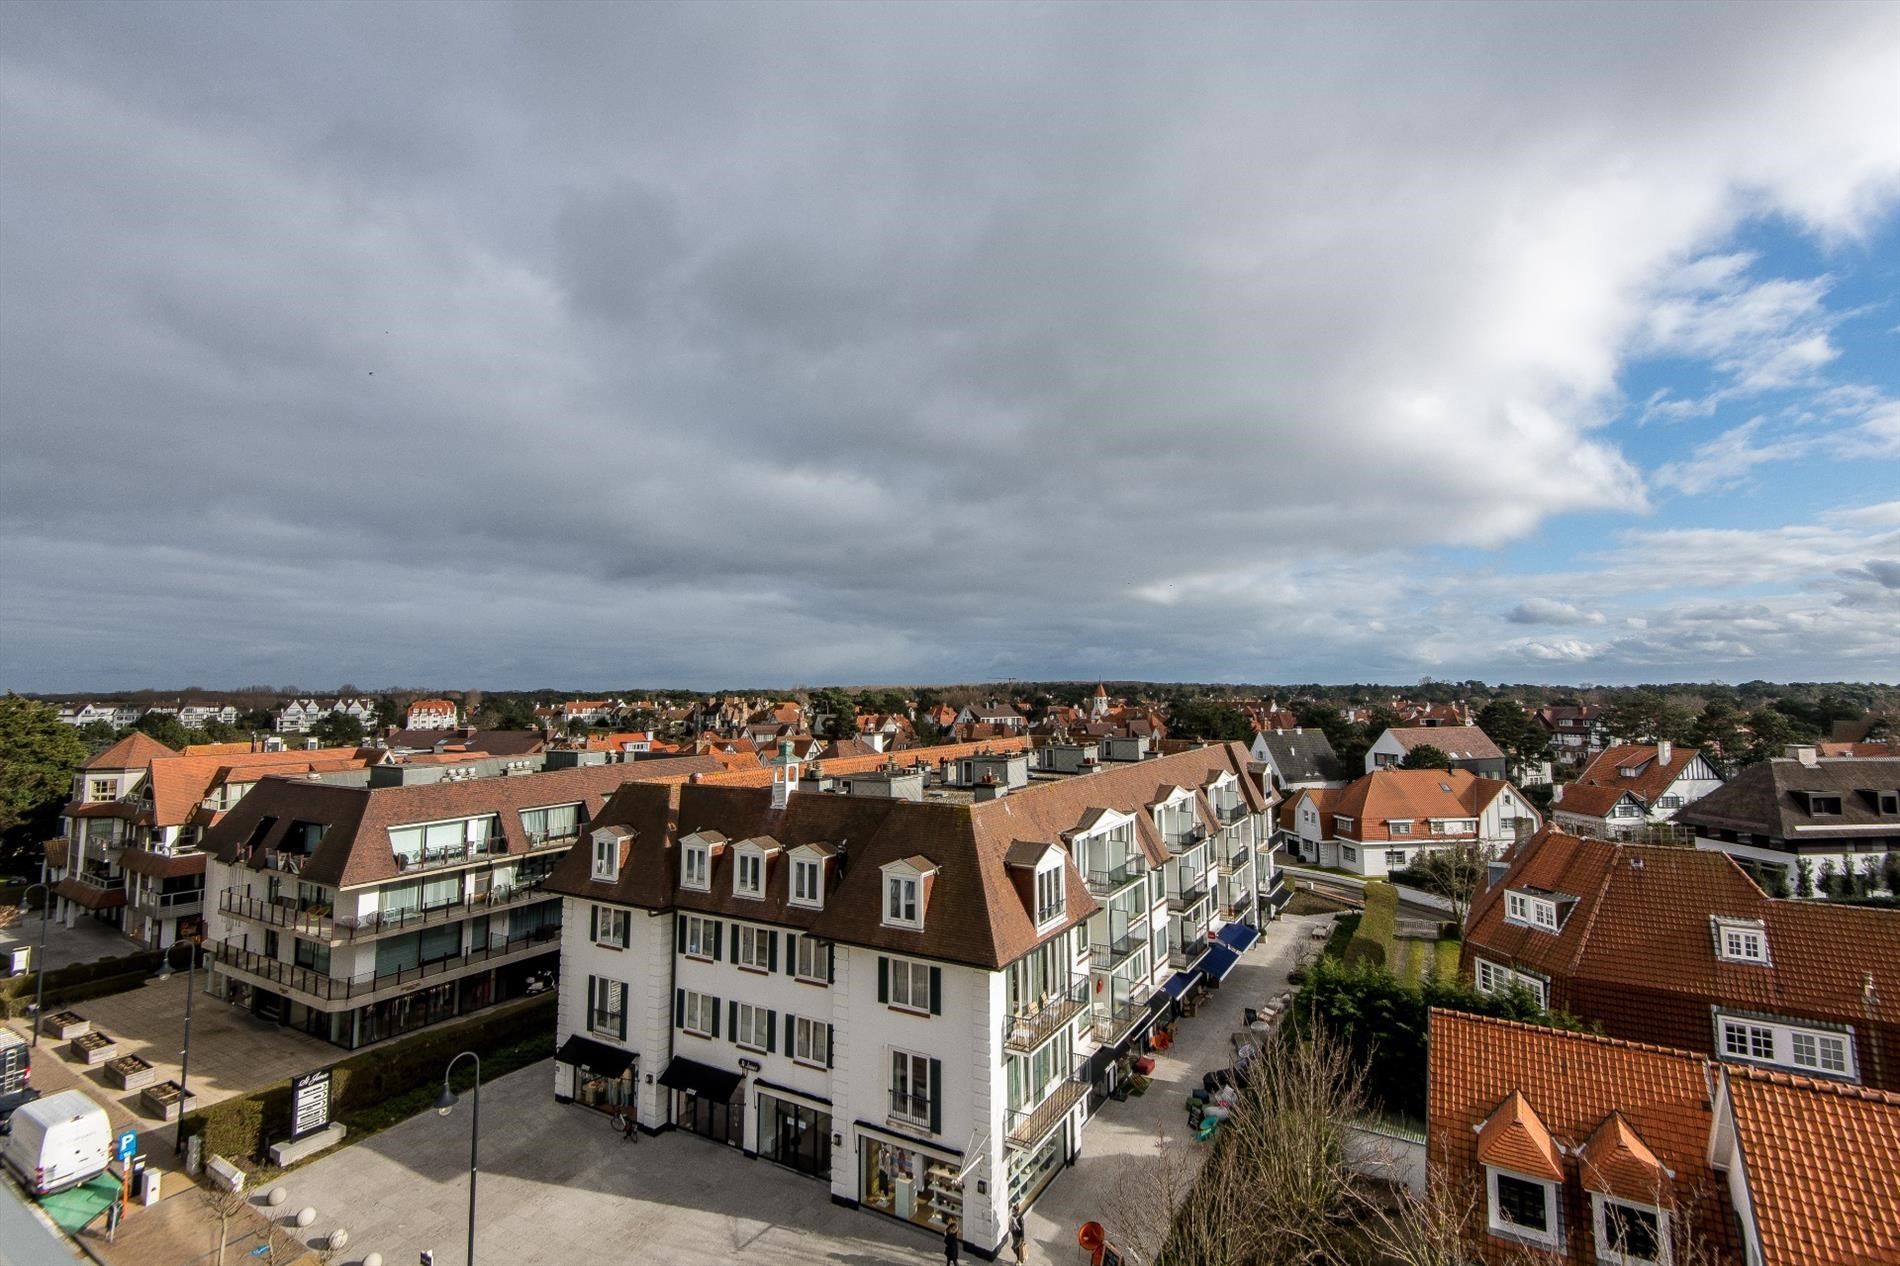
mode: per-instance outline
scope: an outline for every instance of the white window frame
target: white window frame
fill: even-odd
[[[823,903],[823,864],[820,858],[794,858],[792,866],[791,903],[796,905],[821,908]]]
[[[1515,986],[1521,985],[1532,993],[1540,1008],[1548,1010],[1548,981],[1531,974],[1520,972],[1483,958],[1477,958],[1474,963],[1474,986],[1478,992],[1489,995],[1505,993]]]
[[[1038,931],[1061,921],[1066,912],[1066,884],[1063,869],[1059,864],[1037,870],[1034,874],[1034,895],[1037,916],[1042,916],[1047,910],[1047,917],[1038,917],[1037,922]]]
[[[1559,930],[1556,902],[1526,893],[1507,890],[1506,922],[1540,930],[1554,932]]]
[[[1765,966],[1772,965],[1764,924],[1757,920],[1733,920],[1716,917],[1714,922],[1717,955],[1722,961]]]
[[[684,1016],[682,1026],[683,1031],[702,1037],[710,1038],[719,1000],[714,996],[690,990],[684,990]]]
[[[596,904],[595,909],[595,934],[594,944],[598,946],[624,949],[630,947],[630,911],[609,906]]]
[[[891,957],[888,961],[887,993],[890,1007],[920,1014],[930,1014],[932,1001],[930,994],[930,964],[919,960]],[[903,983],[903,996],[900,1001],[900,979]]]
[[[1385,849],[1385,863],[1388,870],[1396,868],[1403,869],[1407,863],[1407,854],[1405,849]]]
[[[931,1097],[936,1088],[929,1084],[930,1057],[924,1054],[892,1048],[892,1116],[920,1125],[928,1124]],[[921,1114],[897,1108],[895,1094],[900,1089],[899,1060],[905,1064],[902,1079],[904,1093],[912,1100],[923,1100],[924,1110]],[[918,1089],[919,1084],[923,1085],[921,1094]]]
[[[631,990],[628,983],[596,975],[593,996],[594,1001],[587,1018],[589,1031],[598,1036],[607,1036],[619,1041],[629,1004]],[[609,1010],[606,1003],[616,990],[620,999],[618,1010]]]
[[[744,1002],[737,1002],[734,1008],[733,1031],[730,1036],[733,1043],[741,1048],[763,1053],[768,1049],[771,1014],[767,1008]]]
[[[1720,1059],[1780,1069],[1816,1077],[1853,1082],[1860,1081],[1854,1030],[1849,1026],[1833,1029],[1740,1015],[1716,1013],[1716,1052]],[[1813,1059],[1810,1063],[1802,1046],[1810,1042]]]
[[[620,865],[619,850],[620,841],[610,835],[594,839],[592,879],[601,882],[613,883],[618,881]]]
[[[1607,1266],[1663,1266],[1670,1261],[1670,1214],[1660,1207],[1592,1192],[1590,1198],[1594,1241],[1597,1260]],[[1612,1204],[1633,1212],[1650,1215],[1655,1219],[1659,1257],[1642,1257],[1623,1253],[1610,1243],[1607,1226],[1609,1209]]]
[[[828,957],[824,952],[824,946],[817,938],[801,934],[796,938],[793,971],[796,979],[816,983],[828,983]]]
[[[1549,1248],[1556,1248],[1560,1241],[1559,1211],[1554,1184],[1548,1181],[1486,1165],[1486,1209],[1487,1227],[1491,1234]],[[1546,1228],[1542,1231],[1512,1222],[1502,1217],[1498,1186],[1499,1176],[1540,1187],[1544,1194]]]
[[[709,863],[710,849],[703,845],[685,845],[682,851],[682,869],[681,886],[699,891],[708,891],[710,868]]]
[[[793,1044],[789,1053],[794,1062],[816,1068],[827,1067],[829,1059],[829,1027],[825,1021],[796,1016],[793,1025]]]
[[[889,927],[922,928],[922,876],[885,874],[883,923]]]
[[[118,798],[119,780],[111,778],[89,778],[87,802],[92,803],[111,802]]]
[[[1413,832],[1413,820],[1388,820],[1387,824],[1388,834],[1392,836],[1411,836]]]
[[[763,854],[743,849],[735,854],[734,879],[734,892],[736,896],[752,899],[762,899],[764,895],[765,858]]]
[[[713,961],[712,948],[715,934],[714,929],[718,921],[707,917],[696,915],[686,915],[685,956],[705,961]]]
[[[744,924],[735,924],[733,942],[734,949],[733,962],[741,968],[761,972],[769,971],[771,942],[778,935],[775,929],[762,928]]]

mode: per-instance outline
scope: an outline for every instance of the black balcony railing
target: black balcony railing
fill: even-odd
[[[1025,1002],[1004,1017],[1003,1038],[1006,1047],[1021,1052],[1033,1051],[1079,1014],[1087,1003],[1089,980],[1083,976],[1062,989],[1048,996]]]
[[[1243,803],[1230,806],[1215,805],[1214,812],[1216,819],[1223,825],[1231,825],[1239,821],[1247,815],[1247,807]]]
[[[1206,872],[1193,872],[1183,871],[1178,874],[1178,892],[1169,895],[1168,902],[1169,909],[1177,912],[1190,909],[1208,896],[1209,882]]]
[[[1105,897],[1109,896],[1141,878],[1145,872],[1145,863],[1140,859],[1131,856],[1118,865],[1104,869],[1091,868],[1086,874],[1086,884],[1093,895]]]
[[[386,988],[417,982],[519,954],[539,952],[558,941],[560,926],[552,925],[509,937],[491,936],[483,948],[473,949],[391,972],[338,978],[222,942],[211,946],[215,960],[234,970],[262,978],[281,988],[323,1001],[343,1001],[371,995]]]
[[[1084,1073],[1077,1072],[1052,1085],[1039,1102],[1032,1107],[1010,1110],[1007,1114],[1007,1142],[1010,1147],[1022,1150],[1032,1149],[1052,1132],[1088,1092],[1089,1084]]]
[[[919,1095],[900,1090],[893,1089],[891,1093],[891,1115],[912,1122],[922,1123],[930,1121],[931,1101],[928,1095]]]
[[[547,897],[543,891],[546,875],[531,881],[493,888],[485,893],[430,907],[415,907],[357,915],[336,915],[328,904],[280,899],[273,903],[226,889],[220,900],[220,909],[230,915],[273,926],[290,928],[310,937],[335,941],[356,941],[472,917]]]
[[[481,861],[493,856],[504,855],[508,852],[506,836],[496,835],[479,842],[428,849],[413,857],[402,854],[394,854],[397,869],[404,873]]]
[[[1131,1000],[1114,1006],[1096,1006],[1091,1022],[1096,1040],[1105,1045],[1113,1045],[1127,1035],[1147,1012],[1147,1007]]]
[[[1206,839],[1207,831],[1205,825],[1197,823],[1183,830],[1166,832],[1167,845],[1172,851],[1179,852],[1193,847]]]
[[[1107,941],[1094,943],[1090,946],[1091,966],[1094,970],[1109,971],[1127,961],[1147,940],[1145,929],[1140,932],[1131,931]]]

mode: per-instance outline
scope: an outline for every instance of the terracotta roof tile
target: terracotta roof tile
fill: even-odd
[[[156,757],[177,757],[179,752],[139,731],[134,731],[89,759],[81,768],[88,769],[142,769]]]
[[[1507,1169],[1529,1176],[1562,1182],[1565,1174],[1558,1150],[1549,1132],[1520,1090],[1513,1089],[1484,1122],[1478,1132],[1476,1155],[1480,1163]]]
[[[1637,795],[1647,805],[1653,805],[1668,788],[1700,755],[1699,749],[1677,745],[1672,746],[1670,761],[1663,762],[1658,759],[1659,749],[1656,745],[1622,744],[1609,747],[1596,755],[1578,774],[1576,783],[1620,787]],[[1639,772],[1634,777],[1626,777],[1619,771],[1626,767],[1636,768]],[[1572,792],[1567,788],[1562,803],[1567,802]]]
[[[1436,747],[1455,760],[1505,760],[1505,755],[1480,727],[1468,725],[1393,727],[1387,730],[1407,752],[1418,746],[1425,745]]]
[[[1614,1110],[1580,1148],[1579,1159],[1581,1179],[1585,1190],[1619,1197],[1641,1203],[1658,1204],[1658,1193],[1668,1189],[1670,1176],[1665,1166],[1620,1112]]]

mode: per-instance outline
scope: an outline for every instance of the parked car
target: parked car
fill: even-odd
[[[23,1104],[16,1109],[0,1155],[35,1195],[44,1195],[78,1185],[104,1172],[112,1159],[113,1135],[106,1111],[80,1090],[68,1090]]]
[[[39,1097],[41,1093],[30,1085],[31,1068],[29,1048],[25,1040],[10,1030],[0,1029],[0,1133],[4,1133],[10,1116],[18,1107]]]

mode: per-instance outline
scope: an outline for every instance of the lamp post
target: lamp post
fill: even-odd
[[[175,1140],[175,1153],[182,1154],[185,1136],[185,1108],[188,1101],[187,1082],[192,1008],[195,991],[195,965],[199,947],[194,939],[176,939],[166,948],[160,968],[154,978],[160,981],[168,980],[175,974],[171,964],[174,950],[182,943],[188,947],[186,999],[184,1018],[183,1048],[181,1054],[181,1069],[179,1081],[178,1127]]]
[[[47,928],[52,892],[47,883],[37,882],[28,886],[22,893],[19,908],[23,914],[28,910],[27,901],[35,888],[41,891],[41,927],[35,963],[36,969],[36,991],[34,1032],[32,1046],[38,1048],[43,1018],[43,999],[46,968],[45,953]]]
[[[464,1051],[453,1057],[445,1069],[443,1089],[435,1104],[438,1114],[447,1117],[459,1100],[450,1088],[449,1079],[454,1067],[462,1058],[469,1058],[475,1062],[475,1079],[471,1120],[471,1138],[469,1172],[469,1200],[466,1266],[474,1266],[474,1255],[476,1216],[476,1184],[478,1168],[479,1126],[479,1104],[481,1073],[479,1056],[471,1051]]]

